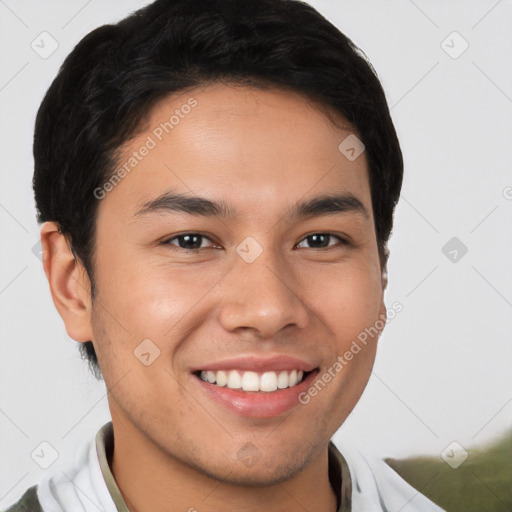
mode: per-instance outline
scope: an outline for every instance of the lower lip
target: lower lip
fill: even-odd
[[[266,418],[278,416],[290,410],[295,406],[300,405],[298,396],[309,388],[318,371],[316,370],[307,375],[307,377],[299,384],[285,389],[272,392],[245,392],[240,390],[223,387],[204,381],[196,375],[192,375],[199,385],[202,390],[210,397],[228,409],[237,413],[242,416],[257,418]]]

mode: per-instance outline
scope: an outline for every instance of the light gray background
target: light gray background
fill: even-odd
[[[512,2],[508,0],[449,1],[403,0],[318,0],[310,2],[363,49],[375,67],[385,89],[404,153],[406,171],[402,199],[397,209],[389,269],[390,282],[386,295],[388,306],[398,300],[405,308],[386,328],[381,340],[373,375],[360,403],[334,439],[346,436],[376,454],[398,456],[416,453],[439,454],[454,440],[467,449],[490,441],[512,424],[512,233]],[[35,113],[62,60],[85,34],[101,24],[116,20],[148,2],[141,0],[118,1],[92,0],[28,1],[0,0],[0,241],[0,391],[0,509],[6,506],[47,472],[56,472],[72,446],[91,435],[109,419],[105,388],[88,374],[52,303],[40,260],[31,251],[38,238],[31,182],[33,167],[31,148]],[[61,456],[48,470],[42,470],[29,455],[43,441],[49,442]],[[60,47],[45,60],[30,47],[44,30],[50,33]],[[441,250],[454,235],[468,247],[468,253],[454,263]],[[449,34],[456,30],[470,45],[456,60],[441,47],[455,54],[464,42]]]

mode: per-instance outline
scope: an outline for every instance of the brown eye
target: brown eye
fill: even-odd
[[[322,249],[333,246],[342,245],[346,245],[347,242],[339,236],[328,233],[315,233],[305,237],[298,245],[299,247],[302,242],[307,241],[311,248],[318,249]],[[334,244],[328,242],[333,239],[338,240],[338,244],[334,243]]]
[[[171,245],[181,249],[190,250],[198,250],[205,247],[202,244],[204,240],[209,240],[211,243],[211,240],[205,236],[198,233],[187,233],[178,235],[164,242],[164,245]],[[174,241],[178,241],[177,245]]]

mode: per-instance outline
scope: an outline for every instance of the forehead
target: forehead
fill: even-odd
[[[123,177],[108,195],[106,203],[121,201],[124,206],[132,205],[132,212],[148,201],[169,190],[190,194],[198,194],[230,202],[240,212],[251,208],[280,203],[321,192],[350,192],[359,196],[371,212],[367,164],[364,153],[354,160],[348,159],[339,148],[348,137],[354,137],[354,131],[350,124],[334,113],[328,116],[324,108],[300,94],[276,88],[260,89],[252,87],[220,84],[210,84],[171,95],[158,102],[147,115],[142,129],[121,151],[116,170],[124,168]]]

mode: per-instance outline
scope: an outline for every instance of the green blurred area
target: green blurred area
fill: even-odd
[[[512,512],[512,428],[502,437],[486,446],[475,448],[465,448],[470,455],[457,469],[453,469],[440,457],[418,457],[403,459],[386,459],[387,463],[415,488],[448,512]]]

